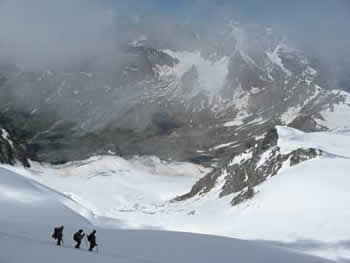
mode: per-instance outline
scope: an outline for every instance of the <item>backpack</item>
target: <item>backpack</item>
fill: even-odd
[[[91,235],[88,235],[87,238],[90,243],[92,239]]]
[[[51,237],[54,239],[57,239],[58,228],[56,228],[58,227],[54,228],[54,232]]]
[[[75,233],[73,237],[74,241],[75,241],[79,242],[80,240],[80,236],[78,232],[76,233]]]

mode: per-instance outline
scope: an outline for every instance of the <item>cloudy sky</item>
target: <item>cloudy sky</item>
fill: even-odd
[[[87,53],[91,54],[112,48],[113,43],[110,39],[119,37],[111,34],[115,25],[121,22],[121,17],[130,16],[136,16],[161,17],[158,19],[168,19],[179,22],[185,21],[206,27],[214,22],[223,22],[232,18],[244,22],[264,24],[270,26],[279,27],[295,41],[305,48],[325,56],[350,57],[350,39],[348,31],[350,27],[350,0],[297,0],[291,1],[269,0],[148,0],[21,0],[0,0],[0,55],[14,53],[17,57],[28,58],[29,64],[34,64],[33,57],[39,63],[54,53],[56,59],[67,57],[72,57]]]

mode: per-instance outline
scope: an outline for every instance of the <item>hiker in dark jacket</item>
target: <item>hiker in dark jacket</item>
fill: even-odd
[[[88,240],[90,244],[89,251],[91,251],[97,246],[96,239],[96,230],[92,230],[94,231],[90,233],[87,237]]]
[[[82,229],[79,230],[79,231],[74,234],[73,239],[73,240],[77,242],[76,246],[74,247],[77,248],[79,249],[81,244],[82,239],[84,238],[85,234],[84,234]]]
[[[61,246],[61,244],[63,237],[63,232],[64,226],[59,226],[61,227],[56,227],[54,228],[54,232],[52,236],[52,238],[56,239],[57,241],[57,245],[60,246]]]

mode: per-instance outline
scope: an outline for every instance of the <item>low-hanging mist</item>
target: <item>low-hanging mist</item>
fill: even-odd
[[[161,46],[176,47],[187,47],[191,45],[185,37],[181,25],[193,34],[201,34],[203,38],[216,38],[214,32],[220,30],[224,24],[233,19],[246,23],[257,23],[278,29],[290,38],[302,48],[307,50],[319,59],[328,63],[336,64],[340,62],[348,67],[350,53],[349,48],[350,40],[346,32],[350,22],[349,16],[350,6],[349,2],[344,0],[328,1],[294,1],[290,3],[275,1],[262,2],[254,0],[244,1],[228,1],[224,0],[210,1],[177,1],[175,2],[154,0],[145,2],[140,0],[126,1],[97,0],[57,1],[34,0],[29,2],[24,0],[1,0],[0,5],[0,53],[1,57],[14,60],[19,67],[24,68],[53,67],[65,64],[73,64],[78,60],[106,60],[117,57],[120,45],[137,37],[142,34],[158,42]],[[334,68],[330,71],[338,77],[344,70]],[[117,63],[119,57],[112,62]]]
[[[302,3],[298,1],[291,3],[248,1],[176,1],[116,1],[78,0],[73,3],[67,0],[53,1],[36,0],[29,2],[17,0],[2,0],[0,4],[0,124],[21,128],[21,133],[39,155],[39,159],[54,162],[65,162],[111,151],[127,155],[140,154],[155,154],[161,157],[182,160],[207,161],[213,158],[213,154],[200,154],[221,144],[232,143],[232,136],[238,136],[242,130],[241,142],[249,139],[240,125],[255,123],[264,125],[264,129],[299,118],[297,124],[310,131],[323,128],[314,119],[326,106],[327,110],[335,99],[323,89],[345,88],[349,86],[348,74],[350,67],[347,59],[348,45],[346,12],[348,5],[343,1]],[[326,21],[327,16],[334,18]]]

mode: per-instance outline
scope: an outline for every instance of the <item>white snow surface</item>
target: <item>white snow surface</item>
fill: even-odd
[[[295,129],[281,126],[276,126],[279,136],[278,145],[284,154],[288,153],[299,148],[313,148],[321,150],[332,155],[335,155],[339,157],[350,158],[350,131],[336,132],[323,132],[305,133]]]
[[[237,142],[235,141],[233,142],[231,142],[223,144],[218,145],[208,150],[212,151],[215,150],[213,151],[217,150],[231,146],[235,144],[237,144]]]
[[[58,200],[65,200],[58,205],[64,209],[72,208],[84,217],[77,216],[81,223],[88,224],[85,218],[93,225],[108,228],[157,229],[207,234],[254,240],[265,240],[264,244],[275,245],[335,260],[350,259],[349,229],[350,213],[346,208],[350,202],[350,194],[348,188],[350,181],[350,132],[346,131],[310,133],[306,133],[290,128],[277,126],[279,136],[278,145],[284,154],[299,148],[315,148],[324,151],[323,155],[292,167],[285,165],[276,176],[270,178],[264,183],[255,188],[257,193],[254,198],[232,208],[230,203],[235,193],[219,199],[219,194],[229,172],[223,170],[215,188],[208,193],[182,202],[171,202],[172,197],[188,192],[194,182],[208,171],[199,166],[183,163],[165,163],[154,157],[139,157],[129,160],[111,156],[98,156],[82,162],[75,162],[59,166],[33,163],[33,167],[29,171],[19,167],[5,167],[26,176],[20,180],[30,180],[31,185],[36,184],[33,179],[66,195],[54,194]],[[51,207],[58,207],[53,202],[54,198],[49,202],[41,202],[40,196],[16,186],[8,187],[1,176],[1,200],[15,200],[23,214],[36,207],[51,216],[51,210],[42,209],[41,203]],[[135,236],[140,233],[157,238],[164,237],[167,241],[143,242],[148,245],[160,244],[164,249],[181,249],[183,245],[189,248],[194,244],[179,241],[181,234],[168,235],[162,232],[125,231]],[[216,242],[216,238],[204,238],[200,237],[185,234],[194,242]],[[52,217],[46,220],[50,225],[68,222],[61,220],[54,211]],[[23,218],[16,216],[17,204],[8,208],[10,218]],[[265,258],[261,261],[248,260],[240,262],[275,262]],[[203,244],[201,251],[205,256],[207,251],[213,252]],[[239,257],[243,255],[237,252],[231,247],[229,252]],[[35,213],[34,223],[40,221],[40,213]],[[226,258],[221,260],[216,258],[217,262],[228,262]],[[218,239],[227,240],[235,247],[235,242],[229,239]],[[171,255],[166,262],[174,262]],[[168,238],[178,243],[170,244]],[[213,262],[202,259],[197,262]],[[8,216],[3,212],[0,219]],[[136,242],[142,242],[140,236]],[[280,259],[276,262],[288,262]],[[117,240],[123,240],[123,235]],[[123,244],[123,247],[133,244]],[[227,252],[221,251],[221,256]],[[121,234],[117,233],[118,239]]]
[[[281,115],[281,120],[283,124],[287,124],[293,121],[299,115],[300,111],[303,108],[300,106],[296,106],[288,108],[288,110]]]
[[[239,126],[244,124],[244,122],[242,120],[238,119],[239,120],[235,120],[224,123],[223,126],[226,127]]]
[[[282,60],[279,55],[280,49],[284,47],[284,44],[282,43],[278,45],[277,46],[273,51],[267,51],[266,54],[267,56],[273,64],[277,65],[285,74],[289,76],[293,74],[284,66]]]
[[[334,104],[332,108],[328,108],[322,111],[321,114],[324,120],[317,119],[318,123],[327,127],[332,130],[337,130],[350,129],[350,93],[349,93],[342,91],[337,90],[333,90],[333,93],[337,95],[341,95],[345,97],[344,102],[338,103],[339,104]]]
[[[140,230],[136,231],[104,228],[100,228],[90,223],[83,217],[76,213],[76,210],[86,210],[67,197],[41,185],[29,178],[25,178],[13,172],[0,168],[1,189],[0,194],[0,201],[2,212],[0,216],[0,240],[2,248],[0,256],[0,263],[13,263],[26,262],[30,263],[47,262],[57,263],[66,262],[88,263],[97,262],[103,263],[116,262],[134,263],[141,262],[167,262],[171,263],[186,262],[203,263],[208,262],[232,262],[232,258],[238,261],[255,263],[268,261],[273,263],[283,262],[288,263],[299,262],[303,263],[324,262],[332,262],[323,259],[299,254],[265,242],[247,241],[185,233]],[[87,244],[83,241],[80,250],[73,248],[72,235],[78,228],[82,228],[88,233],[93,229],[97,229],[98,253],[87,251]],[[64,224],[64,244],[61,248],[55,245],[55,241],[50,238],[54,226]]]
[[[183,193],[183,191],[189,191],[192,185],[202,176],[209,171],[197,165],[186,163],[166,163],[161,161],[155,157],[136,157],[128,161],[119,157],[109,156],[97,156],[84,161],[74,162],[63,165],[55,166],[45,164],[31,163],[32,167],[30,171],[26,170],[18,171],[22,174],[32,176],[40,182],[68,195],[74,200],[84,205],[96,214],[100,216],[116,218],[119,213],[127,212],[130,213],[140,211],[146,212],[156,207],[163,205],[163,203],[174,197]],[[137,224],[133,227],[141,227],[142,225]]]
[[[173,75],[180,78],[194,66],[195,66],[198,72],[198,77],[199,85],[201,88],[211,92],[219,91],[223,86],[225,82],[226,78],[228,74],[228,68],[229,58],[225,57],[217,61],[211,61],[202,57],[200,51],[180,51],[164,50],[164,52],[175,58],[177,58],[180,62],[172,68],[169,68],[167,72],[162,73],[168,75]]]
[[[14,147],[13,143],[9,138],[9,134],[5,129],[1,129],[1,134],[2,138],[8,141],[12,148]]]
[[[235,165],[236,164],[240,164],[245,161],[250,159],[251,157],[252,159],[253,153],[250,151],[242,153],[237,156],[236,155],[230,163],[229,166]]]

